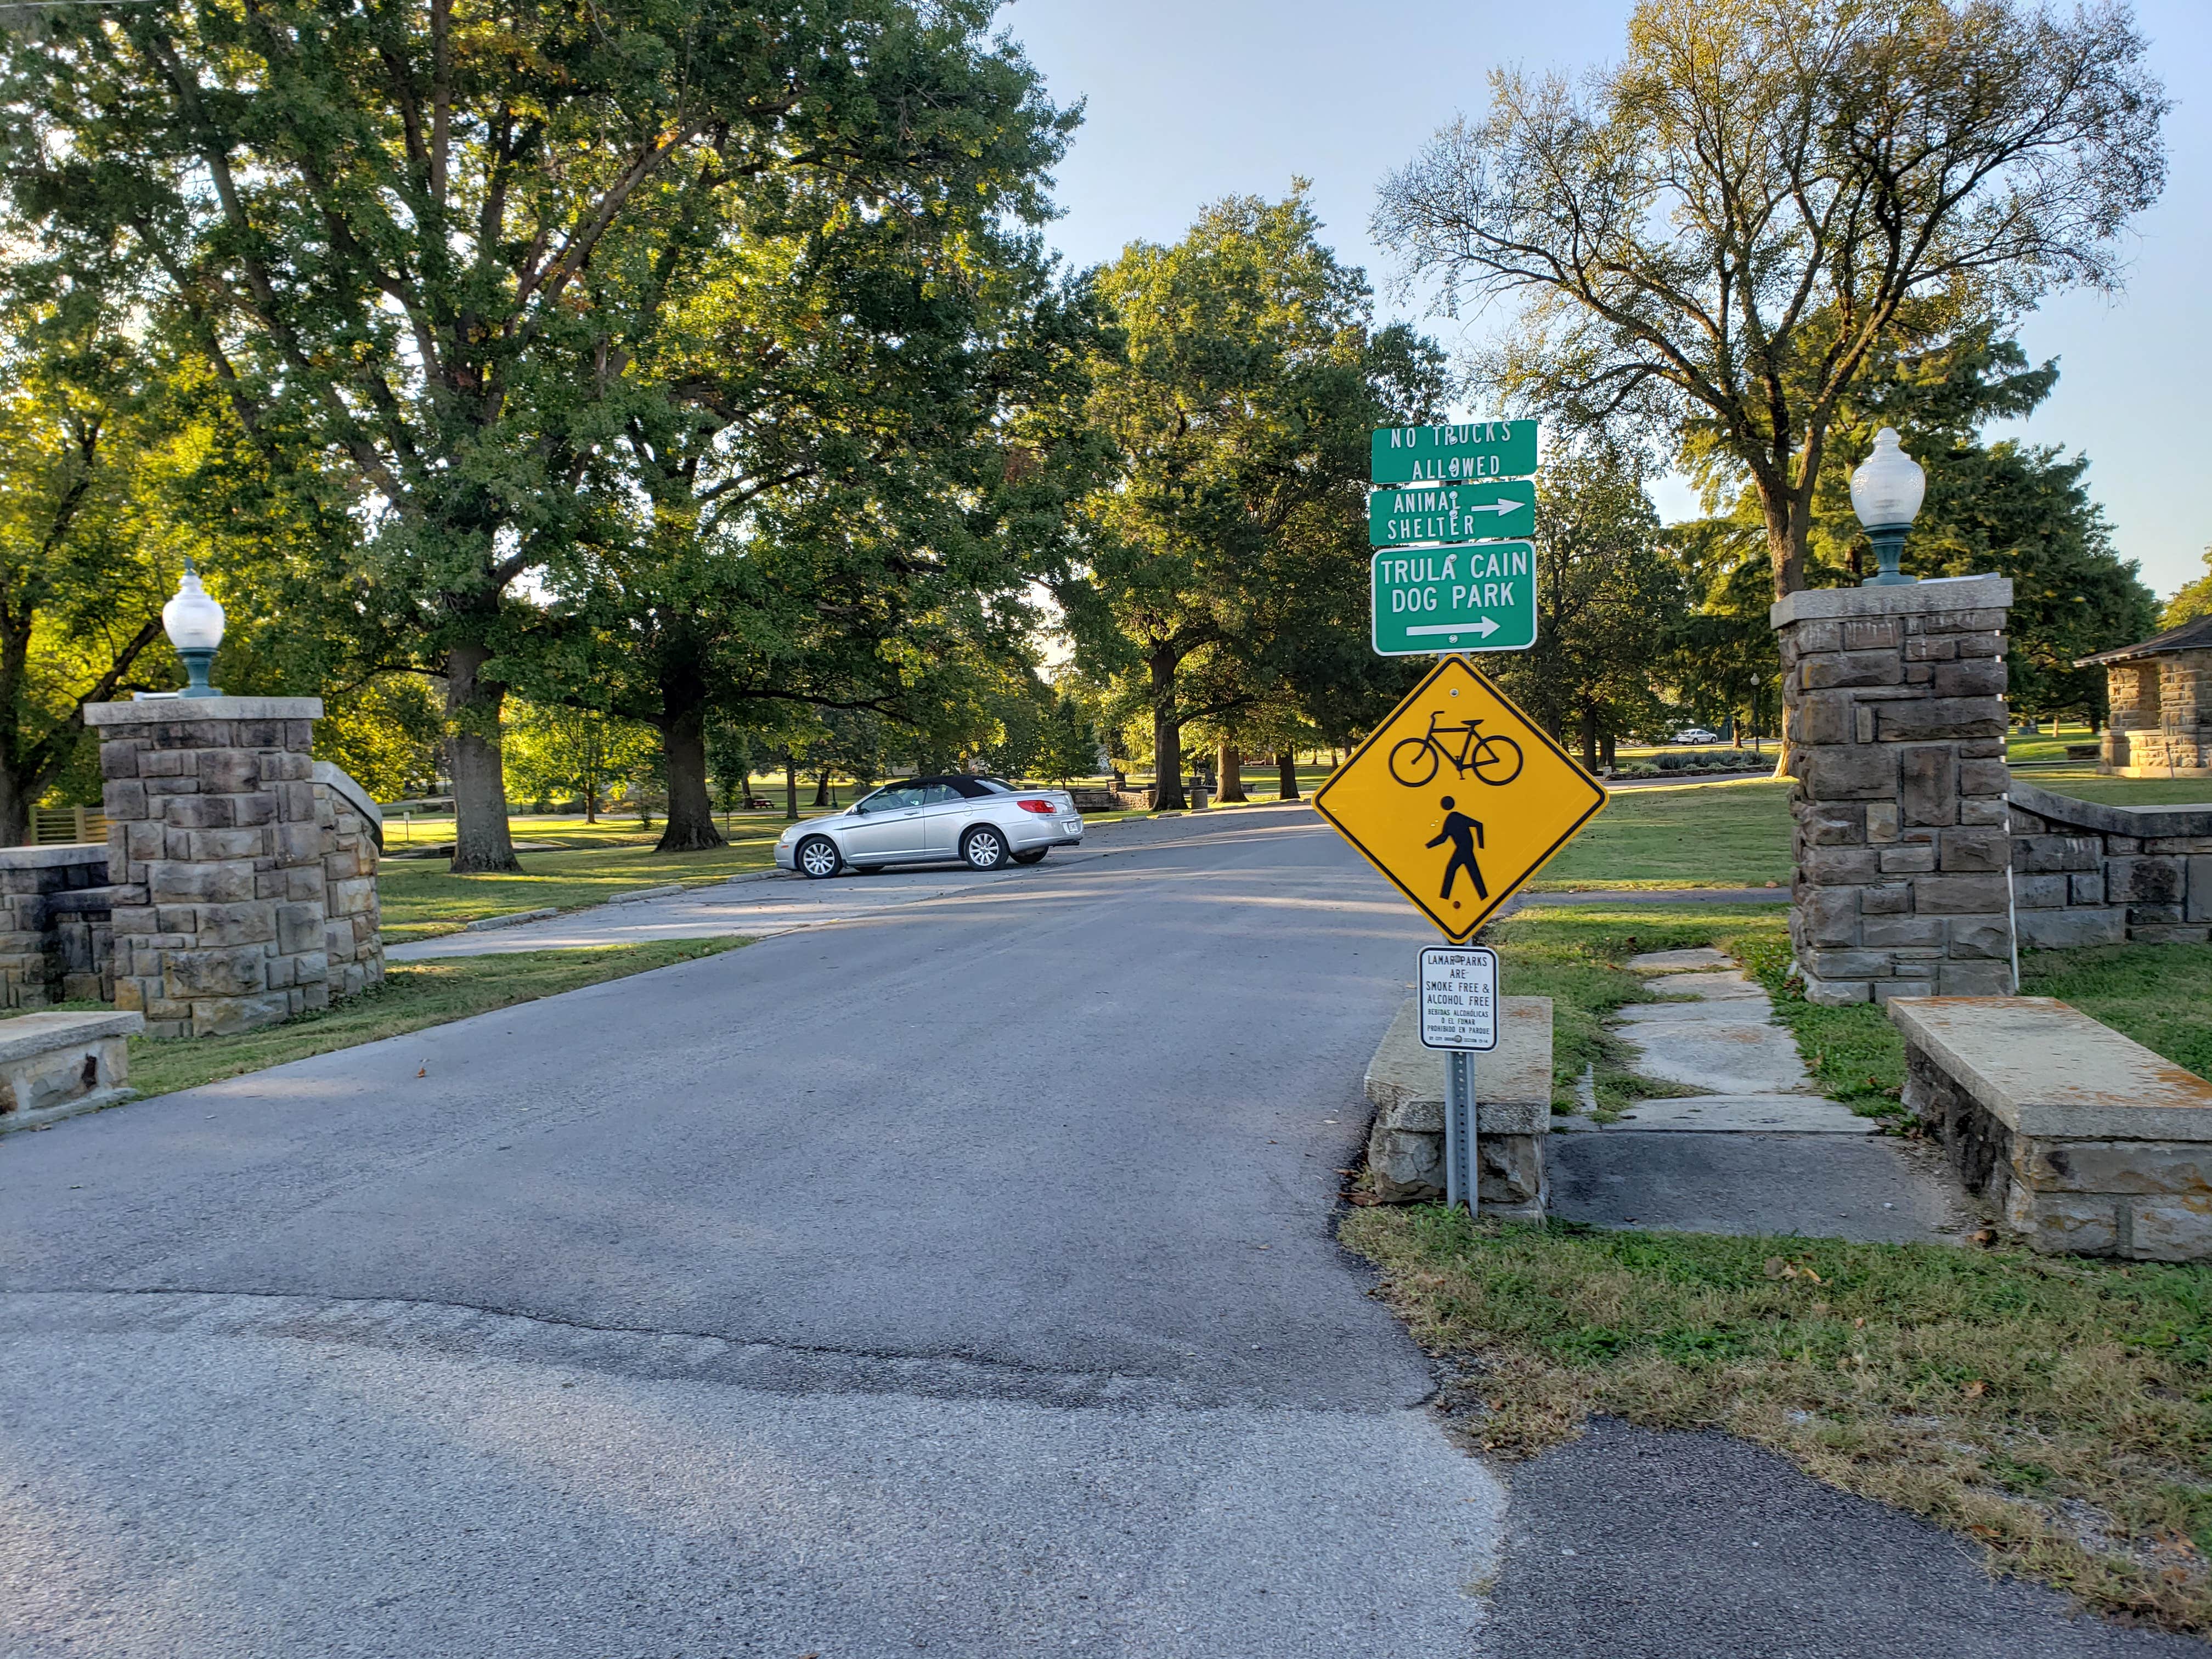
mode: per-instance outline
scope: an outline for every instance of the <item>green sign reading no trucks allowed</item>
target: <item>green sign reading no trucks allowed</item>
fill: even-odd
[[[1421,482],[1458,483],[1531,476],[1538,471],[1538,422],[1533,420],[1477,422],[1379,428],[1371,433],[1370,481],[1376,484]]]
[[[1527,650],[1535,643],[1537,626],[1534,590],[1534,549],[1528,541],[1501,541],[1376,551],[1372,559],[1372,645],[1378,655]]]

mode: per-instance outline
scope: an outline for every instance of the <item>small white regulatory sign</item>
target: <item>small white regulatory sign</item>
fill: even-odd
[[[1495,952],[1485,947],[1429,947],[1421,951],[1419,984],[1420,1040],[1425,1046],[1439,1049],[1489,1051],[1496,1048],[1498,961]]]

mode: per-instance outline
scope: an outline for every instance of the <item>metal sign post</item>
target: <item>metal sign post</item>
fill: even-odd
[[[1421,951],[1419,985],[1419,1037],[1425,1046],[1446,1052],[1445,1151],[1447,1206],[1466,1204],[1471,1213],[1479,1213],[1478,1114],[1474,1083],[1474,1054],[1495,1049],[1498,1038],[1498,958],[1488,947],[1429,947]]]

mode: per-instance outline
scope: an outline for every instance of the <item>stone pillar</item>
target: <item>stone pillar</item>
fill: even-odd
[[[310,753],[318,698],[154,699],[87,706],[85,721],[100,733],[109,840],[114,987],[117,1006],[143,1012],[149,1036],[201,1036],[250,1030],[328,1003],[325,842]]]
[[[1779,635],[1793,820],[1792,945],[1808,999],[1829,1006],[1905,996],[2008,994],[2014,932],[2008,888],[2005,628],[2013,588],[2005,578],[1974,577],[1893,586],[1808,590],[1774,605],[1770,617]]]
[[[2156,662],[2147,660],[2112,665],[2107,670],[2108,702],[2107,725],[2101,738],[2101,770],[2120,771],[2133,764],[2132,744],[2139,734],[2156,734],[2160,727],[2159,680]]]

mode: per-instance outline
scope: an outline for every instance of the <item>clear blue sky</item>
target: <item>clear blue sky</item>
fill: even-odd
[[[1456,112],[1483,108],[1487,71],[1499,64],[1574,69],[1613,57],[1623,39],[1629,0],[1545,0],[1490,9],[1419,0],[1018,0],[1000,11],[1000,23],[1023,43],[1061,102],[1087,100],[1086,119],[1059,175],[1058,198],[1066,210],[1051,236],[1079,265],[1109,258],[1130,239],[1175,240],[1202,204],[1231,192],[1282,193],[1294,174],[1309,177],[1334,246],[1384,289],[1388,265],[1366,234],[1376,184]],[[2203,0],[2136,0],[2155,69],[2180,104],[2166,125],[2171,178],[2164,201],[2138,224],[2129,289],[2118,300],[2063,295],[2027,320],[2021,336],[2035,358],[2059,357],[2063,376],[2056,393],[2020,434],[2089,454],[2091,489],[2113,522],[2119,547],[2161,595],[2203,571],[2201,552],[2212,540],[2212,485],[2200,447],[2212,433],[2203,402],[2212,391],[2212,124],[2198,88],[2212,84],[2212,7]],[[1658,492],[1669,518],[1694,510],[1686,490]],[[1449,343],[1467,325],[1436,319],[1425,325]]]

